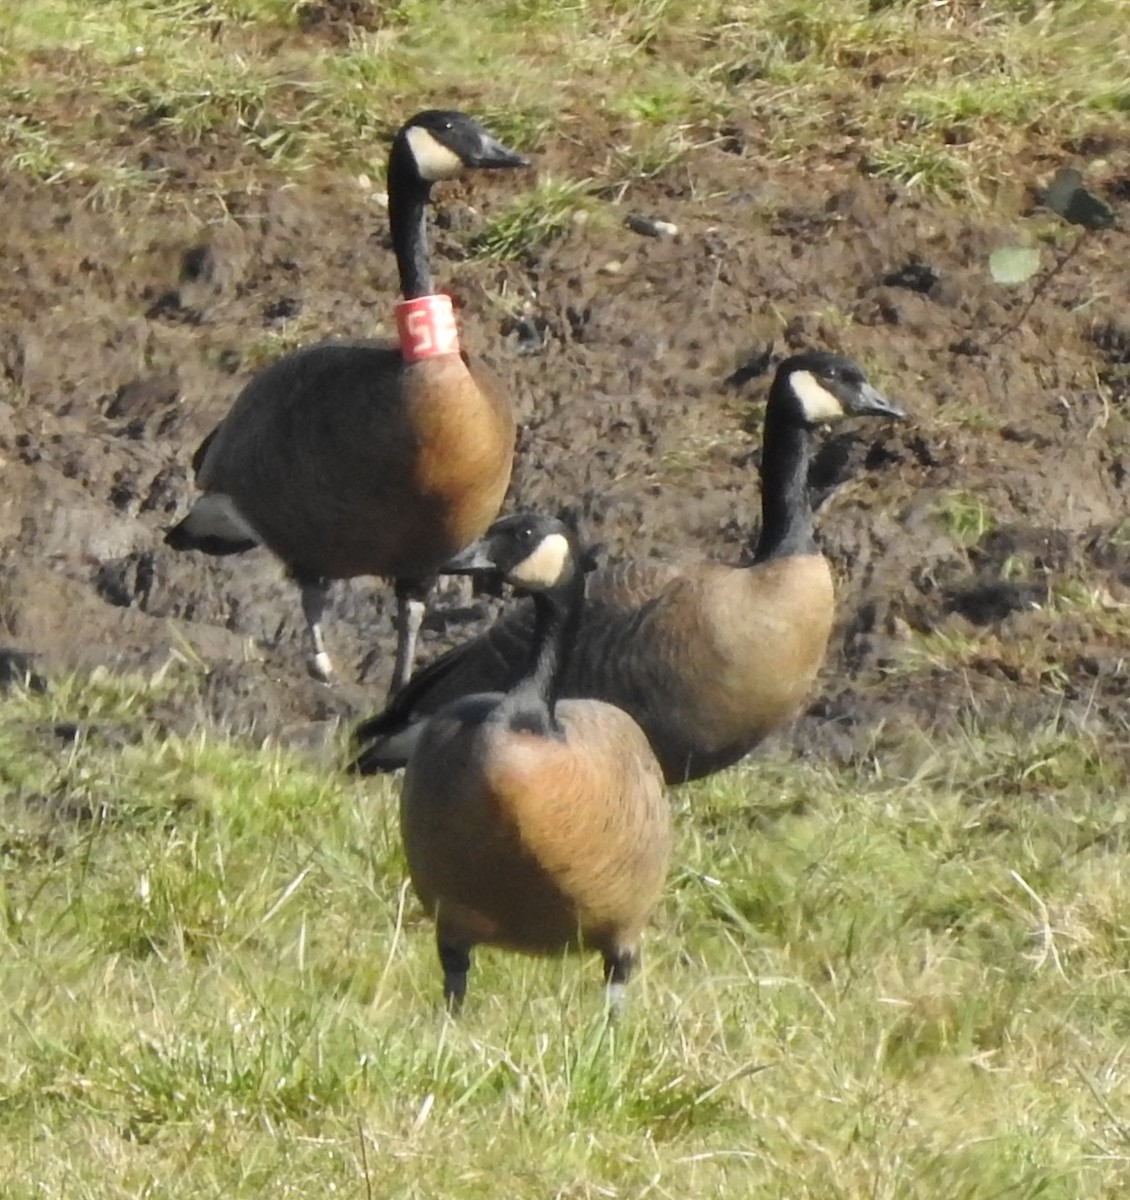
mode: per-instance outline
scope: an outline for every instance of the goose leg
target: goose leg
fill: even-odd
[[[328,601],[331,580],[296,569],[290,573],[301,590],[301,599],[310,650],[307,665],[309,673],[320,682],[327,683],[331,681],[333,674],[332,662],[325,648],[321,625]]]
[[[397,579],[395,587],[397,606],[396,626],[397,638],[396,656],[388,693],[389,700],[404,686],[411,674],[418,636],[426,610],[426,600],[432,586],[432,580],[407,580]]]
[[[631,974],[634,964],[634,956],[631,950],[618,949],[604,952],[604,975],[609,1012],[613,1018],[619,1017],[623,1007],[625,986]]]
[[[466,992],[467,974],[470,967],[470,954],[467,946],[446,941],[437,931],[437,948],[440,961],[444,974],[444,999],[449,1012],[456,1016],[460,1012]]]

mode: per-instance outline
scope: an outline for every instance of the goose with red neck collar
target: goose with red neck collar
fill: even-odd
[[[740,567],[709,561],[685,566],[656,560],[620,562],[588,575],[586,603],[569,664],[561,679],[561,696],[599,698],[626,710],[644,730],[670,784],[713,773],[735,762],[797,714],[822,664],[835,615],[830,565],[816,547],[807,481],[810,442],[817,427],[853,417],[901,418],[904,414],[867,381],[857,363],[838,355],[812,350],[785,360],[776,371],[766,410],[761,470],[762,527],[750,564]],[[383,712],[359,725],[354,735],[362,747],[352,766],[362,774],[402,767],[428,714],[462,694],[509,688],[526,660],[534,618],[528,605],[508,612],[484,634],[454,649],[418,672]]]
[[[410,119],[394,137],[388,160],[389,225],[403,299],[396,311],[399,340],[328,341],[287,354],[252,378],[197,451],[192,464],[201,494],[186,517],[166,533],[167,545],[226,556],[264,545],[280,559],[299,586],[309,642],[309,670],[324,681],[333,673],[321,626],[332,580],[370,574],[394,579],[397,599],[397,648],[390,689],[392,694],[410,674],[427,592],[438,565],[483,533],[498,513],[511,476],[516,423],[509,400],[492,374],[461,351],[450,298],[435,292],[429,265],[426,217],[432,186],[474,169],[489,170],[523,167],[528,161],[500,143],[469,115],[430,109]]]

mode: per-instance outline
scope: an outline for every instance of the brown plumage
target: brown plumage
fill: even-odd
[[[311,646],[311,672],[326,679],[331,670],[319,627],[331,580],[373,574],[397,580],[398,643],[392,690],[409,674],[424,603],[419,596],[442,561],[480,535],[498,513],[510,478],[515,436],[515,418],[502,388],[482,365],[455,351],[408,362],[397,341],[330,341],[289,354],[254,377],[197,452],[193,464],[203,496],[165,539],[170,545],[218,554],[237,553],[262,543],[283,561],[301,587]],[[425,236],[425,211],[432,183],[472,167],[514,167],[525,163],[463,114],[431,111],[414,116],[397,134],[389,158],[390,228],[405,300],[432,295]]]
[[[854,363],[831,354],[809,353],[788,358],[777,371],[767,407],[762,462],[762,528],[753,564],[740,568],[712,562],[684,567],[660,562],[626,562],[597,570],[588,577],[585,611],[561,686],[562,696],[601,698],[627,711],[644,730],[670,784],[700,777],[731,765],[797,713],[822,664],[835,615],[831,570],[812,539],[812,514],[807,489],[808,444],[813,427],[849,415],[902,416],[867,383]],[[462,693],[510,687],[527,654],[534,618],[528,604],[503,616],[491,629],[418,672],[384,712],[359,726],[355,736],[365,744],[353,767],[363,773],[402,766],[425,716]]]
[[[213,437],[196,476],[202,491],[230,496],[247,524],[268,539],[271,549],[284,561],[314,575],[334,579],[374,573],[409,578],[428,573],[483,532],[497,514],[509,480],[515,425],[508,401],[487,371],[458,354],[405,366],[396,343],[344,342],[324,344],[284,359],[251,380]]]
[[[401,797],[401,826],[413,887],[434,920],[448,1003],[457,1008],[463,997],[471,947],[482,943],[542,955],[589,947],[601,953],[613,1002],[630,972],[640,933],[660,897],[670,854],[670,825],[661,772],[641,730],[624,712],[599,700],[556,701],[556,691],[584,594],[573,538],[558,521],[523,514],[497,522],[485,537],[448,565],[458,572],[496,574],[534,593],[537,627],[527,668],[507,694],[463,696],[426,721],[406,770]]]

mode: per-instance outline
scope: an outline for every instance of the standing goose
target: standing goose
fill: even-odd
[[[556,519],[525,514],[498,520],[483,538],[445,565],[444,572],[494,576],[532,593],[533,627],[525,662],[506,693],[465,695],[444,706],[423,723],[402,784],[400,818],[409,871],[417,895],[436,923],[437,948],[444,975],[444,997],[454,1010],[463,1002],[472,946],[485,943],[532,954],[554,954],[579,947],[600,951],[614,1008],[632,967],[638,936],[660,897],[670,855],[671,833],[662,774],[642,731],[623,711],[598,699],[558,700],[558,691],[584,606],[584,576],[573,535]]]
[[[826,352],[808,352],[786,359],[776,371],[766,410],[761,472],[763,524],[752,564],[738,567],[709,562],[680,568],[669,563],[628,561],[599,569],[588,577],[586,607],[560,691],[562,696],[599,698],[626,710],[644,730],[670,784],[705,776],[732,764],[797,713],[822,663],[835,614],[831,568],[814,543],[807,475],[810,438],[814,427],[849,416],[903,417],[904,413],[878,394],[853,361]],[[426,716],[458,696],[475,691],[510,687],[526,657],[534,616],[525,605],[504,616],[482,635],[450,651],[416,674],[383,712],[359,725],[354,736],[364,745],[352,767],[365,774],[402,767]]]
[[[409,120],[394,137],[388,161],[389,225],[403,299],[396,307],[398,340],[332,341],[291,352],[253,377],[197,451],[192,464],[202,496],[164,539],[171,547],[221,555],[239,553],[262,543],[281,559],[300,588],[310,647],[310,673],[327,681],[333,671],[320,628],[332,580],[377,574],[396,579],[397,651],[390,692],[410,674],[428,583],[438,564],[480,535],[498,513],[510,478],[516,425],[509,401],[488,371],[461,352],[450,297],[434,294],[426,242],[426,209],[433,184],[472,169],[524,167],[527,160],[503,146],[467,114],[427,110]]]

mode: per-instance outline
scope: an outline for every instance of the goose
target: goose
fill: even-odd
[[[670,784],[701,778],[733,764],[797,713],[823,662],[835,614],[830,566],[815,544],[807,478],[810,439],[815,428],[853,415],[901,419],[906,415],[869,384],[859,366],[848,358],[820,350],[787,357],[776,370],[766,409],[761,470],[762,524],[752,563],[739,567],[710,561],[682,567],[663,561],[627,561],[602,567],[588,576],[584,614],[561,686],[561,696],[600,698],[627,711],[645,732]],[[483,634],[453,649],[415,674],[384,711],[357,726],[354,737],[362,747],[350,767],[363,775],[402,767],[424,719],[460,694],[510,687],[527,656],[534,616],[527,605],[507,613]]]
[[[327,683],[334,673],[321,628],[332,580],[376,574],[395,579],[397,644],[390,694],[410,675],[430,581],[438,564],[482,533],[498,513],[510,480],[516,425],[508,397],[486,369],[461,351],[450,297],[434,291],[427,248],[426,209],[433,184],[470,170],[528,166],[528,160],[504,146],[471,117],[456,111],[427,110],[411,118],[394,136],[388,160],[389,225],[403,300],[396,306],[397,340],[327,341],[291,352],[252,377],[228,413],[197,449],[192,464],[200,495],[186,517],[166,532],[165,542],[173,548],[227,556],[264,544],[281,560],[300,589],[312,675]]]
[[[436,920],[436,941],[448,1007],[458,1011],[464,998],[472,947],[484,943],[534,955],[586,948],[601,952],[610,1005],[617,1010],[634,961],[639,936],[662,892],[671,850],[670,817],[660,768],[640,727],[621,709],[597,699],[557,699],[584,602],[584,573],[574,535],[561,521],[527,512],[498,520],[481,539],[444,564],[443,573],[492,576],[532,594],[533,626],[525,660],[506,692],[460,696],[424,721],[402,781],[399,820],[412,884],[425,909]]]

